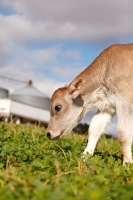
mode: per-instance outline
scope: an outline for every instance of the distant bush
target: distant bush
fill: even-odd
[[[85,123],[81,123],[77,124],[77,125],[73,130],[74,133],[84,134],[88,134],[88,131],[89,125]]]

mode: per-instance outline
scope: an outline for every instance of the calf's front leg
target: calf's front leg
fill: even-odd
[[[97,142],[100,136],[104,131],[107,126],[110,122],[112,118],[113,115],[111,113],[107,112],[102,112],[98,111],[96,115],[92,118],[89,129],[88,132],[89,130],[89,137],[87,146],[84,152],[83,153],[83,154],[87,154],[88,153],[92,155],[93,155]]]

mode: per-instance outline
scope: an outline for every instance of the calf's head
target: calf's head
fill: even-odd
[[[53,94],[51,99],[50,118],[49,124],[47,130],[47,137],[50,139],[58,139],[70,132],[77,123],[79,121],[80,121],[83,116],[83,110],[84,100],[82,99],[82,95],[83,79],[75,79],[71,84],[58,89]]]

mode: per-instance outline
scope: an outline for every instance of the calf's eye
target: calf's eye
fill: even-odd
[[[63,107],[61,105],[57,105],[56,107],[55,105],[55,109],[58,113],[61,109]]]

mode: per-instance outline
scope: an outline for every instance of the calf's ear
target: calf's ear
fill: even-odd
[[[73,99],[77,98],[80,94],[81,89],[83,85],[83,79],[74,79],[76,80],[72,81],[72,83],[70,83],[69,87],[68,85],[68,90],[69,94],[71,94]]]

